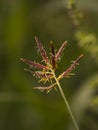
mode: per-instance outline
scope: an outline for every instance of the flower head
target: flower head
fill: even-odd
[[[61,55],[67,44],[67,41],[64,42],[56,53],[54,47],[54,43],[52,41],[50,42],[51,54],[50,58],[48,57],[46,52],[42,44],[36,36],[35,38],[35,42],[36,40],[37,47],[39,51],[43,61],[44,61],[44,65],[39,63],[35,62],[22,58],[21,57],[21,62],[22,60],[25,64],[29,65],[30,69],[23,69],[28,72],[34,76],[40,79],[39,81],[45,82],[43,83],[49,82],[50,84],[49,86],[45,86],[45,87],[43,86],[35,87],[33,88],[38,89],[42,91],[47,90],[47,92],[51,92],[49,91],[53,88],[56,88],[57,82],[53,82],[55,81],[55,77],[54,73],[57,67],[57,63],[58,61],[61,57]],[[57,77],[57,80],[59,80],[65,77],[70,77],[70,76],[75,74],[71,73],[71,71],[75,68],[76,64],[77,66],[79,61],[83,56],[83,54],[81,54],[66,70]],[[38,71],[34,71],[30,70],[34,67],[38,69]]]

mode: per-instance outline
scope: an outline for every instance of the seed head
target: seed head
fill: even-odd
[[[21,57],[21,61],[28,65],[29,65],[30,68],[28,69],[23,69],[28,72],[34,76],[40,79],[39,81],[41,82],[41,81],[45,83],[48,82],[51,84],[48,86],[44,86],[46,87],[42,86],[36,87],[33,88],[38,89],[42,91],[46,90],[47,92],[51,92],[49,91],[53,88],[56,88],[57,82],[53,82],[55,81],[55,78],[53,72],[56,70],[57,66],[56,68],[58,60],[61,58],[61,55],[64,49],[67,44],[67,41],[64,42],[61,46],[57,52],[58,53],[55,53],[54,44],[52,41],[50,42],[51,54],[50,59],[49,59],[43,46],[40,41],[39,41],[37,37],[35,37],[35,42],[36,40],[37,47],[44,62],[44,65],[39,63],[33,62],[33,61],[22,58]],[[73,62],[64,72],[59,75],[57,79],[59,80],[63,78],[64,77],[68,77],[68,78],[72,75],[74,75],[74,73],[72,73],[72,71],[76,66],[77,65],[78,65],[80,60],[83,56],[83,54],[82,54],[74,61]],[[40,69],[36,71],[31,70],[33,68]]]

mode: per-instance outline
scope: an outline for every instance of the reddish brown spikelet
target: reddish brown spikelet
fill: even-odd
[[[30,70],[26,69],[23,69],[26,71],[32,74],[32,75],[37,77],[38,78],[43,78],[48,79],[49,77],[49,79],[53,77],[53,75],[49,73],[49,75],[47,72],[47,74],[44,72],[40,71],[36,71],[34,72]]]
[[[23,58],[19,59],[28,65],[32,67],[38,68],[39,69],[48,70],[48,67],[44,66],[44,65],[34,62],[31,61]]]
[[[52,41],[50,43],[52,55],[51,59],[52,61],[52,68],[55,69],[56,67],[55,54],[54,45]]]
[[[35,74],[36,75],[40,78],[49,79],[53,78],[53,75],[51,74],[47,74],[43,72],[39,71],[36,71]]]
[[[55,59],[56,61],[59,60],[64,49],[67,44],[67,41],[65,41],[62,45],[58,51],[55,56]]]
[[[78,65],[79,60],[83,57],[83,54],[82,54],[73,62],[74,63],[70,65],[70,67],[59,76],[58,79],[60,78],[60,79],[64,77],[74,69],[76,65]]]
[[[53,85],[42,87],[44,86],[34,87],[34,89],[45,90],[49,90],[55,86],[56,86],[56,83],[52,84]]]
[[[35,35],[35,40],[38,48],[43,59],[46,63],[49,63],[49,60],[45,50],[41,43]]]

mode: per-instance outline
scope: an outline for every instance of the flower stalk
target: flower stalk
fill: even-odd
[[[75,119],[69,104],[66,97],[65,96],[65,95],[59,81],[57,77],[56,79],[56,76],[54,72],[53,73],[54,77],[58,87],[61,95],[67,108],[70,115],[74,124],[76,128],[76,130],[80,130],[79,129],[78,125]]]

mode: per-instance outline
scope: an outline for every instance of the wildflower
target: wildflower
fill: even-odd
[[[72,75],[74,75],[74,73],[72,73],[72,70],[78,65],[80,60],[83,56],[83,54],[82,54],[74,61],[72,63],[67,69],[58,76],[56,76],[55,72],[57,68],[57,62],[60,60],[61,56],[62,53],[67,44],[67,41],[64,42],[61,46],[57,52],[57,53],[55,52],[54,45],[52,41],[50,43],[51,50],[51,54],[50,57],[48,57],[44,48],[40,41],[39,41],[37,37],[35,37],[35,40],[37,45],[38,51],[39,51],[42,58],[42,61],[44,61],[44,65],[40,63],[35,62],[22,58],[21,59],[25,64],[29,65],[30,68],[28,69],[23,69],[28,72],[34,76],[40,79],[39,82],[44,82],[44,83],[48,82],[51,84],[47,86],[42,86],[34,87],[34,89],[37,89],[41,91],[45,91],[46,90],[48,94],[52,89],[53,88],[57,88],[58,85],[58,87],[60,92],[65,104],[66,104],[68,110],[70,115],[77,130],[79,130],[79,128],[75,119],[72,112],[68,102],[65,96],[61,86],[59,80],[65,77],[69,77],[68,78]],[[38,69],[37,71],[33,71],[31,70],[33,67]]]
[[[45,65],[35,62],[22,58],[21,59],[23,62],[30,66],[30,68],[33,68],[34,67],[40,70],[41,71],[33,71],[29,69],[23,69],[28,72],[34,76],[40,79],[40,81],[41,81],[45,82],[43,83],[50,82],[50,86],[49,86],[42,87],[44,86],[35,87],[33,88],[38,89],[42,91],[42,90],[44,91],[45,89],[48,93],[53,87],[54,89],[56,85],[57,87],[57,83],[55,82],[56,83],[52,82],[55,81],[52,79],[55,79],[54,73],[57,67],[57,63],[58,61],[61,57],[61,55],[63,51],[67,44],[67,41],[64,42],[56,53],[54,48],[54,44],[51,40],[50,44],[51,50],[51,54],[50,59],[47,55],[45,50],[43,46],[37,37],[35,37],[35,39],[37,46],[38,49],[42,58],[42,61],[44,61]],[[75,74],[71,73],[71,71],[75,68],[76,64],[77,66],[79,61],[83,56],[83,54],[81,54],[69,67],[68,69],[67,69],[57,77],[58,80],[62,79],[64,77],[70,77],[70,76]]]

